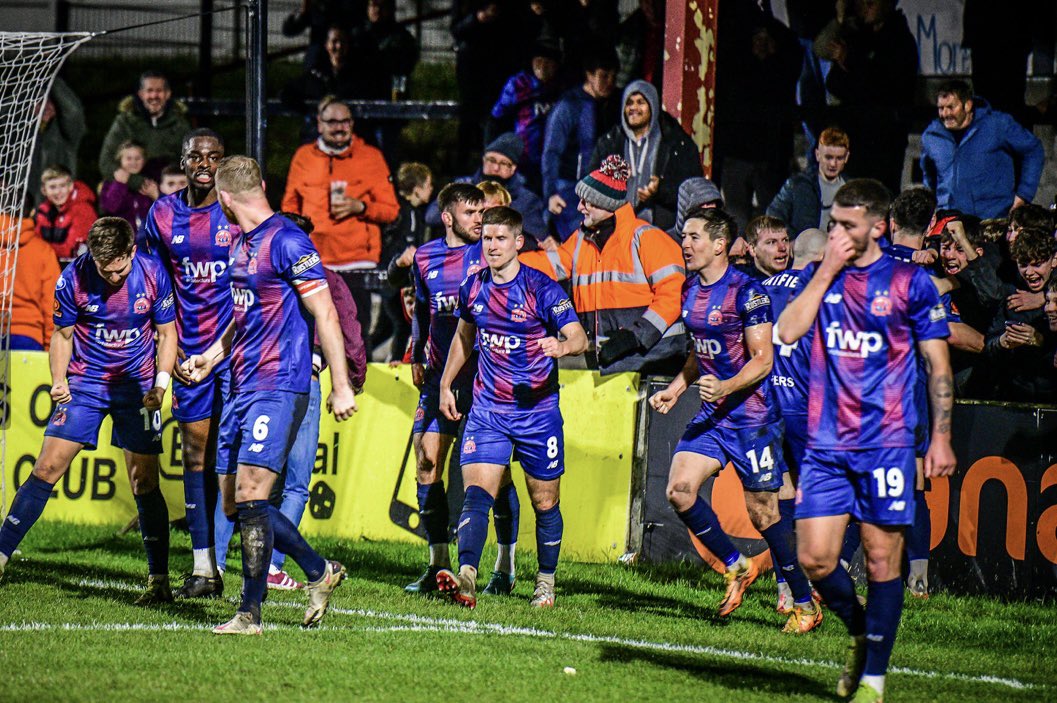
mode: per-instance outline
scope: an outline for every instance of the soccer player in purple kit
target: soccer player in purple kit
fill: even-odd
[[[882,183],[860,178],[844,184],[835,195],[827,250],[821,263],[804,270],[809,279],[778,320],[778,336],[782,344],[792,344],[813,328],[808,415],[808,446],[801,469],[796,508],[799,560],[829,608],[846,624],[851,639],[844,668],[837,684],[837,695],[865,703],[882,700],[886,672],[902,611],[903,593],[900,573],[905,529],[914,519],[915,435],[917,412],[913,394],[919,354],[926,362],[931,413],[931,442],[923,464],[926,477],[949,476],[956,468],[950,440],[953,385],[948,355],[946,318],[936,290],[925,270],[884,255],[878,241],[885,234],[890,198]],[[868,594],[865,609],[857,600],[853,581],[838,559],[847,524],[852,517],[860,521],[868,575]]]
[[[476,604],[476,577],[490,512],[512,453],[526,473],[526,482],[536,516],[538,571],[531,606],[552,608],[555,602],[555,576],[564,526],[559,505],[560,478],[564,472],[563,423],[558,403],[558,358],[585,352],[587,336],[566,293],[546,275],[519,263],[517,255],[524,241],[521,215],[511,208],[502,206],[488,209],[483,216],[482,249],[488,268],[468,277],[459,289],[458,323],[440,382],[440,409],[450,421],[460,421],[462,414],[452,386],[477,345],[478,370],[473,389],[473,403],[465,426],[460,457],[466,493],[458,528],[459,573],[443,568],[437,575],[438,586],[459,604],[472,609]]]
[[[203,353],[185,360],[186,375],[195,383],[207,378],[221,358],[230,353],[234,429],[220,436],[216,463],[226,515],[238,514],[241,526],[243,573],[242,601],[233,619],[213,629],[214,634],[259,635],[262,631],[260,608],[266,591],[269,561],[274,547],[292,558],[306,574],[309,603],[302,625],[313,626],[325,615],[331,595],[345,576],[345,567],[316,553],[286,516],[268,502],[269,493],[294,441],[308,405],[311,372],[312,318],[316,321],[323,354],[330,365],[333,388],[327,404],[339,421],[349,418],[357,409],[349,379],[341,331],[318,253],[303,230],[274,212],[267,201],[259,165],[251,158],[234,155],[221,160],[215,175],[218,198],[228,219],[239,224],[241,232],[232,243],[230,271],[234,318],[225,333]]]
[[[760,574],[757,565],[738,551],[724,532],[712,507],[698,494],[703,483],[731,461],[742,483],[749,517],[776,556],[775,570],[781,570],[793,593],[795,605],[784,631],[807,632],[822,622],[822,610],[812,596],[811,587],[797,563],[792,523],[780,519],[778,493],[783,483],[782,426],[769,377],[773,362],[771,303],[758,281],[729,264],[729,249],[738,231],[734,220],[722,210],[698,208],[687,215],[683,230],[682,248],[689,277],[683,287],[682,315],[694,348],[681,371],[666,388],[650,397],[651,407],[665,415],[688,388],[696,383],[703,404],[674,450],[667,491],[669,501],[687,528],[726,566],[726,593],[716,613],[725,618],[739,608],[746,590]]]
[[[430,594],[437,591],[437,573],[450,567],[449,540],[449,510],[443,477],[449,450],[458,433],[459,421],[449,419],[440,411],[440,380],[458,321],[456,311],[461,283],[484,267],[480,240],[485,197],[482,191],[470,184],[452,183],[438,193],[438,206],[445,229],[445,236],[425,244],[416,251],[412,271],[415,293],[415,304],[412,322],[412,377],[421,394],[414,421],[412,439],[416,457],[419,513],[426,533],[429,551],[429,565],[421,577],[404,589],[409,593]],[[515,584],[514,551],[517,539],[520,505],[507,467],[494,506],[495,521],[499,553],[495,569],[484,593],[508,595]],[[460,414],[467,414],[473,397],[472,390],[477,367],[476,356],[472,355],[452,383]]]
[[[214,181],[217,165],[224,156],[223,138],[210,129],[196,129],[184,135],[181,162],[189,187],[158,199],[148,212],[141,235],[145,247],[162,261],[172,279],[177,311],[176,322],[181,359],[203,353],[229,325],[233,315],[228,265],[230,244],[239,227],[228,222],[218,202]],[[192,544],[193,568],[175,594],[177,598],[221,596],[224,582],[218,571],[214,548],[214,533],[206,490],[205,463],[215,464],[216,441],[225,419],[230,423],[231,406],[223,401],[230,395],[230,373],[226,360],[217,365],[209,377],[198,384],[190,384],[179,363],[173,372],[177,381],[173,389],[172,415],[180,423],[185,509]]]
[[[795,519],[795,485],[806,448],[807,438],[807,404],[810,339],[810,334],[791,345],[781,344],[774,329],[773,337],[774,347],[773,366],[770,378],[775,399],[778,404],[784,426],[783,447],[787,469],[779,495],[779,511],[783,520],[793,524]],[[771,301],[773,320],[780,315],[788,301],[805,282],[803,271],[810,263],[821,261],[828,236],[819,229],[810,229],[800,233],[793,245],[793,264],[791,269],[764,280],[761,284]],[[793,595],[781,571],[776,569],[779,594],[777,611],[786,615],[794,612]]]
[[[95,449],[101,423],[108,414],[113,420],[112,445],[122,448],[138,511],[149,571],[147,589],[135,603],[143,605],[172,601],[168,572],[169,532],[167,507],[158,485],[161,419],[159,410],[176,358],[175,308],[169,278],[157,260],[137,252],[132,228],[123,218],[105,217],[94,222],[88,233],[88,251],[69,264],[56,283],[54,326],[49,355],[53,383],[50,394],[56,406],[44,434],[44,441],[31,475],[19,489],[0,531],[0,578],[13,551],[43,512],[53,488],[83,448]]]

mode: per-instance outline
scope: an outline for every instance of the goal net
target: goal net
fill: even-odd
[[[5,515],[8,508],[7,488],[6,435],[9,424],[10,364],[10,328],[12,313],[13,291],[22,221],[24,215],[31,160],[45,102],[53,81],[64,61],[78,46],[92,38],[91,34],[0,32],[0,394],[0,412],[2,416],[0,435],[0,514]]]

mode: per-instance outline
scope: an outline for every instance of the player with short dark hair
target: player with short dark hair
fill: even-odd
[[[181,359],[203,353],[229,326],[233,313],[228,265],[230,244],[241,230],[227,219],[218,200],[215,185],[215,172],[225,152],[222,138],[210,129],[195,129],[184,135],[180,164],[189,184],[187,188],[157,200],[148,212],[141,235],[144,248],[159,258],[171,277],[176,303],[176,323]],[[192,542],[193,568],[175,594],[177,598],[221,596],[224,582],[217,568],[212,510],[216,495],[207,495],[207,468],[214,472],[217,436],[232,429],[231,405],[226,403],[232,388],[227,360],[218,363],[208,379],[192,384],[179,364],[173,371],[177,379],[173,389],[172,414],[180,426],[186,518]]]
[[[771,301],[757,280],[730,265],[729,250],[733,233],[725,213],[713,209],[691,213],[684,224],[682,247],[687,272],[696,274],[683,285],[682,316],[694,346],[681,371],[666,388],[650,397],[650,404],[658,413],[667,414],[690,385],[695,385],[703,404],[674,450],[666,493],[681,522],[726,566],[727,591],[716,612],[726,618],[740,606],[745,592],[760,573],[755,562],[741,554],[724,532],[712,507],[698,494],[704,482],[731,461],[743,485],[748,516],[776,556],[775,568],[783,573],[793,592],[795,607],[784,631],[807,632],[822,622],[822,612],[797,564],[792,522],[781,520],[778,497],[786,468],[782,453],[782,425],[769,377],[773,364]]]
[[[318,252],[301,229],[272,210],[265,195],[259,164],[246,156],[231,156],[220,161],[215,176],[217,195],[227,219],[238,223],[241,231],[232,242],[230,272],[233,319],[224,334],[202,353],[187,358],[184,371],[193,383],[206,379],[224,356],[230,353],[232,428],[221,435],[216,456],[224,510],[229,517],[237,512],[241,527],[243,572],[242,601],[233,619],[213,629],[215,634],[259,635],[262,631],[260,608],[267,587],[268,565],[274,547],[289,556],[306,572],[309,603],[302,626],[313,627],[325,614],[333,591],[340,585],[346,570],[340,563],[322,558],[304,539],[288,518],[267,501],[277,475],[282,469],[308,406],[312,363],[312,317],[315,321],[323,352],[330,366],[333,389],[327,403],[339,422],[350,417],[357,409],[349,379],[342,334]]]
[[[884,255],[878,243],[885,233],[890,198],[882,183],[868,179],[849,181],[835,196],[829,240],[823,261],[804,270],[809,280],[786,307],[777,324],[780,343],[792,344],[813,329],[808,412],[808,446],[801,468],[796,507],[799,560],[829,608],[846,624],[851,640],[845,665],[837,685],[837,694],[864,702],[881,701],[885,676],[904,602],[901,575],[905,529],[914,519],[915,429],[918,423],[914,392],[919,354],[927,363],[932,438],[924,463],[925,477],[949,476],[956,464],[950,440],[953,387],[947,345],[948,326],[936,289],[925,270]],[[860,521],[869,582],[866,608],[859,604],[852,579],[838,560],[849,518]]]
[[[473,389],[473,405],[467,418],[460,458],[466,492],[458,528],[459,573],[444,568],[437,573],[437,585],[459,604],[471,608],[476,606],[476,576],[487,530],[488,515],[499,492],[512,452],[522,465],[536,517],[538,568],[531,606],[552,608],[555,602],[554,580],[564,528],[559,503],[560,477],[564,473],[563,424],[558,402],[559,392],[557,358],[583,353],[588,343],[572,303],[559,285],[541,272],[519,263],[518,252],[524,242],[520,213],[502,205],[485,212],[481,248],[488,268],[469,276],[459,289],[457,326],[440,383],[440,409],[448,420],[456,423],[463,415],[452,387],[477,346],[478,370]]]
[[[162,452],[160,408],[177,353],[174,300],[168,276],[158,261],[137,251],[131,226],[122,218],[104,217],[94,223],[88,233],[88,251],[69,265],[56,282],[54,323],[49,358],[53,383],[50,394],[56,406],[44,433],[45,437],[31,475],[19,489],[0,531],[0,577],[16,547],[41,515],[55,486],[83,448],[95,449],[101,424],[108,414],[113,420],[111,444],[122,449],[137,507],[149,571],[147,589],[135,603],[145,605],[171,601],[168,567],[169,539],[168,510],[158,485],[159,471],[158,455]]]
[[[438,194],[438,205],[446,232],[445,236],[425,244],[416,251],[412,268],[415,293],[415,303],[412,324],[412,377],[421,392],[414,420],[412,440],[416,458],[418,506],[429,549],[429,565],[421,577],[404,589],[410,593],[428,594],[437,591],[437,573],[450,566],[449,541],[449,510],[443,477],[449,450],[461,424],[448,418],[440,410],[440,380],[458,321],[456,314],[460,284],[484,267],[480,240],[485,196],[481,190],[471,184],[451,183]],[[491,594],[510,594],[515,580],[514,555],[520,512],[518,498],[507,469],[497,495],[494,508],[499,554],[494,572],[485,592]],[[453,384],[460,414],[467,414],[473,398],[473,382],[477,367],[477,356],[472,354]]]

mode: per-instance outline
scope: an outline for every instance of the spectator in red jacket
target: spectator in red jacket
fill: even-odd
[[[74,197],[75,187],[71,172],[63,166],[55,165],[45,169],[41,178],[41,185],[45,200],[37,208],[34,215],[36,230],[53,248],[61,263],[65,264],[87,250],[87,238],[88,230],[97,218],[94,208],[84,198]]]

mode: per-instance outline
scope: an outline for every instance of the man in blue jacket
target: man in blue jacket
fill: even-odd
[[[921,162],[925,185],[936,192],[939,207],[972,214],[983,219],[1005,217],[1011,209],[1031,201],[1036,193],[1044,163],[1043,147],[1038,139],[1006,113],[993,110],[984,98],[973,96],[968,84],[958,79],[942,84],[937,95],[938,119],[934,120],[923,133]]]
[[[565,92],[549,114],[545,130],[541,168],[543,185],[543,194],[553,231],[562,242],[566,239],[581,225],[582,217],[577,210],[578,197],[574,192],[577,182],[591,171],[590,159],[598,137],[606,128],[604,116],[600,114],[605,100],[613,91],[618,63],[614,52],[599,50],[585,57],[583,63],[584,83]]]

